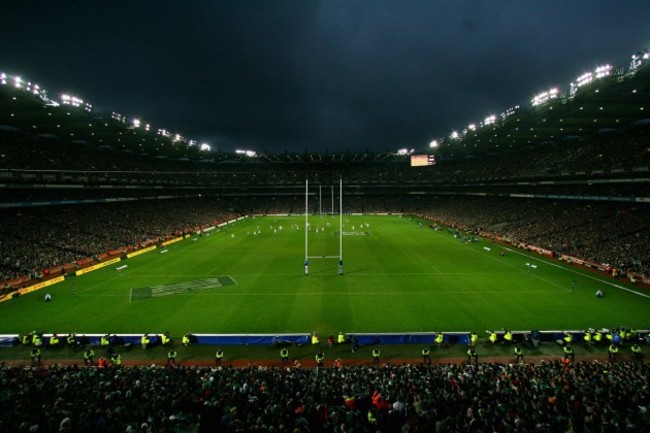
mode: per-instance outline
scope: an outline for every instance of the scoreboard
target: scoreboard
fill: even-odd
[[[431,154],[422,154],[418,155],[411,155],[411,167],[415,167],[428,166],[435,165],[435,156]]]

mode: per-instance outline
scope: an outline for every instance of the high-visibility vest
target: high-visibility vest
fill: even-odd
[[[342,332],[338,334],[338,338],[337,340],[338,344],[343,344],[345,341],[345,336]]]
[[[219,349],[216,353],[216,358],[219,359],[223,358],[224,352],[220,350]]]
[[[426,347],[422,349],[422,354],[423,356],[427,356],[431,353],[430,352],[429,348],[426,348]]]
[[[89,349],[84,352],[84,359],[89,359],[93,357],[95,352]]]
[[[288,349],[284,348],[283,348],[280,353],[282,358],[287,358],[289,355],[289,353]]]

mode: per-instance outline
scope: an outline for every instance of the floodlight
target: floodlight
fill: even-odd
[[[210,145],[206,143],[202,143],[200,147],[200,150],[203,151],[209,151],[211,150],[211,146]]]
[[[440,145],[439,144],[437,140],[434,140],[430,142],[429,147],[432,148],[436,148]]]
[[[458,139],[459,137],[459,135],[457,131],[452,131],[451,135],[450,136],[451,139]]]
[[[139,128],[141,124],[141,121],[138,119],[133,119],[133,125],[135,128]]]

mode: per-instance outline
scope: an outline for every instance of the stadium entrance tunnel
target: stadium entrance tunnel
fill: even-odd
[[[213,345],[237,345],[241,346],[258,345],[273,345],[277,346],[302,345],[309,344],[311,334],[307,333],[301,334],[191,334],[195,337],[194,344]],[[354,334],[357,344],[361,346],[378,345],[420,344],[436,345],[435,338],[438,333],[350,333],[345,335],[348,342]],[[564,339],[567,333],[573,335],[573,341],[582,342],[586,331],[562,331],[552,330],[550,331],[513,331],[513,342],[526,342],[539,343],[556,342]],[[110,334],[111,345],[137,345],[141,343],[142,334]],[[443,332],[443,343],[447,345],[469,345],[469,332]],[[101,337],[108,334],[76,334],[79,344],[85,344],[99,346]],[[10,347],[20,344],[20,336],[16,334],[0,335],[0,347]],[[160,345],[162,333],[160,334],[148,334],[152,345]],[[650,330],[637,330],[636,334],[638,338],[646,339],[650,337]],[[52,334],[47,333],[43,335],[43,344],[47,345]],[[504,331],[496,331],[499,342],[503,341]],[[59,338],[67,334],[60,333]],[[485,339],[487,333],[481,337]]]

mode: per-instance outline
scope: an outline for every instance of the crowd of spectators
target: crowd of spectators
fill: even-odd
[[[650,164],[650,127],[641,125],[622,132],[605,134],[577,141],[564,141],[553,144],[543,144],[470,157],[462,152],[444,151],[435,167],[409,168],[409,157],[385,154],[382,158],[369,158],[366,154],[278,155],[242,159],[239,155],[219,153],[202,162],[162,159],[119,153],[82,144],[40,139],[18,134],[0,136],[4,149],[0,158],[0,170],[24,170],[32,172],[11,178],[15,182],[79,183],[84,185],[119,184],[164,185],[168,187],[183,185],[207,186],[301,185],[306,177],[315,185],[337,183],[341,177],[345,183],[366,184],[460,184],[488,179],[529,179],[587,175],[599,177],[604,174],[625,173],[628,177],[646,173]]]
[[[440,221],[504,237],[515,243],[525,243],[551,250],[557,255],[564,254],[612,266],[620,270],[650,275],[650,208],[643,204],[618,204],[614,206],[606,202],[598,202],[459,196],[445,196],[423,200],[418,207],[418,212]]]
[[[16,432],[258,432],[323,433],[490,432],[564,432],[579,433],[648,431],[650,427],[650,366],[646,363],[618,362],[579,362],[569,365],[557,361],[538,364],[503,364],[495,363],[463,364],[346,366],[322,369],[249,367],[245,368],[156,367],[100,368],[95,367],[59,366],[25,368],[0,366],[0,430]]]
[[[0,210],[3,223],[0,227],[0,278],[5,280],[24,275],[37,276],[47,269],[89,258],[95,258],[112,250],[135,249],[145,243],[152,243],[183,233],[187,233],[222,222],[237,216],[235,212],[224,206],[217,200],[206,200],[197,197],[190,199],[164,200],[146,200],[131,202],[62,206],[53,206],[7,209]]]

